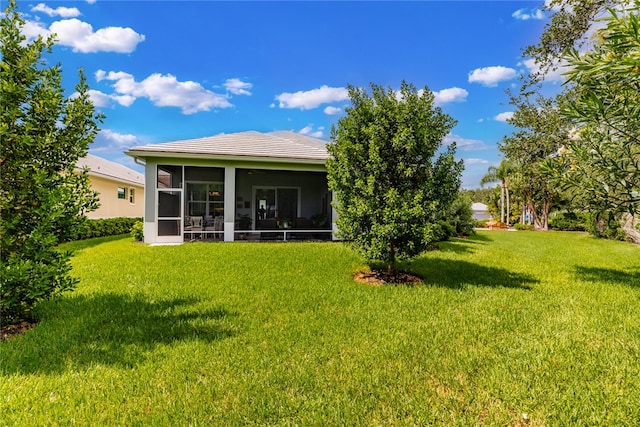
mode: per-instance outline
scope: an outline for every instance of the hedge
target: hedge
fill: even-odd
[[[69,240],[82,240],[91,238],[111,236],[130,233],[135,223],[142,222],[142,218],[116,217],[118,218],[92,219],[87,219],[77,232],[73,234]]]

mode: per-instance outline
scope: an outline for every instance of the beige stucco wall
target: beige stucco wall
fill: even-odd
[[[143,217],[144,207],[144,187],[140,185],[136,184],[120,182],[93,175],[90,175],[91,186],[93,190],[99,192],[100,207],[95,211],[88,213],[88,217],[93,219],[102,218],[125,217]],[[126,191],[124,199],[118,199],[118,187],[123,187]],[[130,188],[134,188],[134,203],[130,203],[129,198],[129,192]]]

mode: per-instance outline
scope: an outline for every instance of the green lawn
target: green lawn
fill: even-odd
[[[414,261],[409,268],[426,278],[423,286],[372,286],[353,282],[350,275],[364,264],[340,243],[196,243],[177,246],[151,247],[133,242],[130,238],[102,239],[75,243],[74,274],[81,279],[77,291],[39,306],[41,325],[22,336],[0,343],[0,424],[27,426],[54,425],[365,425],[638,425],[640,421],[640,248],[620,242],[600,241],[580,233],[480,232],[476,237],[452,241]]]

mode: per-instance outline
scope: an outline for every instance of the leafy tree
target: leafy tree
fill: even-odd
[[[605,19],[606,27],[599,30],[592,49],[583,53],[573,50],[564,57],[572,68],[567,75],[573,96],[561,111],[563,116],[575,127],[560,156],[546,162],[547,169],[556,171],[558,181],[570,194],[575,204],[593,213],[598,222],[628,221],[627,216],[632,217],[640,213],[640,19],[640,1],[636,1],[628,9],[621,11],[610,10],[610,16]],[[640,241],[640,234],[632,227],[628,231]]]
[[[439,152],[444,138],[455,124],[455,120],[434,106],[434,96],[427,87],[420,91],[403,81],[399,93],[371,83],[371,96],[362,88],[348,86],[352,107],[348,108],[346,117],[341,118],[331,131],[333,143],[327,146],[332,157],[327,162],[329,186],[335,193],[339,233],[368,260],[386,262],[389,272],[395,272],[396,259],[417,256],[434,240],[433,229],[442,212],[446,212],[457,196],[463,164],[454,160],[455,143]]]
[[[53,38],[35,40],[28,43],[21,32],[25,24],[19,14],[14,0],[10,0],[0,21],[0,51],[2,55],[0,66],[0,128],[2,180],[0,186],[0,206],[2,213],[0,228],[0,245],[2,249],[0,261],[0,314],[5,323],[29,317],[32,308],[38,301],[73,288],[75,281],[70,275],[70,254],[59,251],[56,247],[60,236],[69,235],[83,221],[85,212],[96,207],[96,195],[90,190],[86,173],[74,173],[77,159],[87,153],[88,147],[98,130],[96,122],[101,120],[90,101],[84,75],[80,71],[80,81],[73,97],[65,98],[61,84],[61,65],[46,67],[43,51],[50,52],[54,42]]]
[[[538,43],[527,47],[522,56],[533,58],[541,71],[537,74],[530,76],[533,83],[543,79],[546,72],[557,67],[566,53],[575,48],[582,48],[589,41],[587,36],[596,18],[608,9],[627,3],[627,0],[550,0],[545,2],[544,8],[553,14],[550,22],[546,25]]]
[[[496,182],[500,182],[501,196],[500,195],[501,218],[501,222],[505,223],[509,223],[510,219],[510,206],[509,183],[509,177],[515,171],[512,165],[508,160],[503,159],[498,166],[490,166],[486,174],[482,178],[480,182],[482,186],[489,183]],[[505,214],[505,197],[506,199],[506,217]]]
[[[518,165],[520,177],[519,181],[524,199],[525,209],[530,212],[535,228],[541,230],[548,230],[548,219],[554,199],[558,195],[558,191],[549,180],[549,176],[543,165],[546,159],[556,154],[566,141],[568,133],[568,126],[559,111],[559,105],[564,102],[564,95],[559,95],[555,98],[549,98],[529,93],[521,93],[517,95],[510,94],[510,103],[516,107],[513,117],[508,121],[518,129],[511,135],[503,137],[500,149],[510,161]]]

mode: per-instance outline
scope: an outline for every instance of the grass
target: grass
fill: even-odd
[[[82,280],[76,291],[39,306],[40,325],[23,336],[0,343],[0,425],[364,425],[638,425],[640,418],[640,248],[628,244],[597,240],[580,233],[481,232],[476,236],[446,243],[405,266],[425,277],[425,284],[410,286],[372,286],[355,283],[350,275],[364,264],[339,243],[196,243],[179,246],[151,247],[134,243],[130,238],[94,240],[75,244],[74,274]]]

